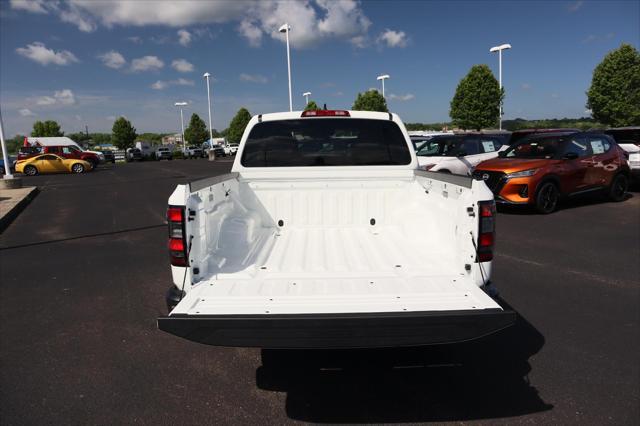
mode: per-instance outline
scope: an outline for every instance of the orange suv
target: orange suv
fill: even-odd
[[[498,203],[532,205],[541,213],[547,214],[555,210],[560,199],[594,191],[604,191],[612,201],[623,201],[629,182],[629,167],[623,151],[610,136],[597,133],[563,133],[532,135],[517,142],[506,150],[499,152],[499,157],[479,163],[472,173],[474,178],[483,180],[493,192]]]

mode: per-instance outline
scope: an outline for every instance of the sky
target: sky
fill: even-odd
[[[126,116],[139,132],[179,132],[179,112],[173,103],[186,100],[185,121],[195,112],[208,123],[205,71],[211,73],[213,128],[223,130],[241,106],[256,114],[289,110],[285,35],[276,30],[285,22],[290,23],[291,60],[294,109],[304,109],[303,92],[310,91],[312,100],[331,109],[349,109],[358,92],[380,87],[376,76],[389,73],[384,89],[390,109],[407,122],[449,122],[449,105],[458,83],[474,64],[488,64],[498,78],[498,56],[488,48],[508,42],[513,48],[503,53],[504,119],[520,117],[530,119],[590,116],[585,104],[593,69],[609,51],[626,42],[638,48],[640,37],[640,1],[522,1],[500,2],[468,1],[363,1],[341,0],[275,1],[202,1],[0,0],[0,105],[6,136],[29,133],[35,120],[56,119],[67,134],[89,128],[89,132],[109,132],[116,116]]]

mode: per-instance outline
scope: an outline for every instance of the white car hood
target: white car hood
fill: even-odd
[[[640,147],[637,146],[633,144],[629,144],[623,143],[625,144],[619,144],[620,148],[621,148],[625,151],[631,153],[635,153],[640,152]]]

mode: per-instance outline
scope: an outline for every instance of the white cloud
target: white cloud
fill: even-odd
[[[387,29],[379,35],[377,39],[378,43],[386,45],[388,47],[394,48],[395,47],[406,47],[408,42],[408,38],[405,32],[401,31],[396,31]]]
[[[367,45],[367,40],[365,36],[363,35],[357,35],[359,36],[352,37],[349,41],[353,47],[358,48],[365,48]]]
[[[66,8],[58,8],[57,6],[53,6],[58,12],[60,19],[64,22],[73,24],[77,26],[80,31],[85,32],[92,32],[97,29],[97,25],[95,21],[90,17],[83,13],[81,9],[73,4],[68,4]]]
[[[34,42],[25,47],[16,49],[17,53],[42,65],[54,64],[57,65],[68,65],[73,62],[78,62],[78,60],[74,54],[66,50],[59,51],[57,52],[51,49],[46,48],[44,44],[40,42]]]
[[[172,62],[172,67],[176,70],[180,72],[186,73],[187,72],[192,72],[194,69],[194,65],[184,59],[178,59],[173,61]]]
[[[363,45],[363,39],[353,38],[366,33],[372,23],[365,15],[358,0],[316,0],[294,1],[264,0],[257,2],[184,0],[177,2],[162,0],[124,0],[102,1],[68,0],[64,2],[40,2],[34,4],[13,6],[21,9],[30,8],[36,13],[53,12],[63,21],[77,26],[81,31],[88,32],[94,31],[99,24],[109,27],[118,26],[140,26],[155,25],[179,28],[200,24],[210,24],[239,23],[238,32],[253,46],[259,46],[263,36],[267,35],[279,41],[284,41],[284,36],[276,31],[284,21],[294,23],[290,36],[291,46],[301,48],[317,44],[328,39],[343,39],[350,42],[356,46]],[[180,28],[178,33],[180,43],[187,46],[192,39],[195,33]]]
[[[146,56],[132,60],[132,64],[131,69],[135,72],[143,71],[158,70],[164,67],[164,62],[156,56]]]
[[[179,86],[192,86],[196,83],[192,80],[184,79],[185,78],[180,78],[175,80],[165,81],[159,80],[152,84],[151,88],[155,90],[163,90],[170,86],[178,85]]]
[[[21,116],[24,117],[31,117],[37,115],[30,110],[26,108],[23,109],[21,109],[18,111]]]
[[[79,115],[76,115],[74,116],[77,121],[81,121],[82,119],[83,118]]]
[[[584,2],[583,0],[577,0],[579,1],[574,1],[568,4],[567,9],[570,13],[572,13],[577,11],[583,6]]]
[[[179,44],[180,44],[186,47],[187,46],[191,43],[192,37],[191,33],[184,29],[182,29],[177,32],[179,39]]]
[[[551,98],[557,99],[559,98],[559,94],[555,93],[553,93],[549,96],[551,96]]]
[[[52,105],[56,103],[56,99],[52,97],[48,96],[43,96],[38,98],[37,97],[36,104],[39,105],[44,106],[48,105]]]
[[[110,67],[108,68],[118,69],[122,67],[126,64],[126,60],[124,59],[123,55],[116,51],[112,50],[110,51],[98,56],[98,58],[102,60],[105,66]]]
[[[255,47],[260,46],[262,39],[262,31],[255,23],[246,19],[242,20],[238,29],[239,33],[246,38],[251,46]]]
[[[75,97],[71,89],[64,89],[59,91],[55,91],[53,97],[49,96],[42,96],[36,99],[36,104],[40,106],[48,106],[57,104],[64,105],[71,105],[75,104]]]
[[[48,12],[45,6],[45,0],[11,0],[10,4],[12,9],[21,10],[27,11],[32,13],[47,14]]]
[[[54,92],[54,97],[58,103],[65,105],[70,105],[75,104],[75,98],[73,92],[69,89],[65,89],[63,90]]]
[[[159,80],[157,81],[151,85],[151,88],[155,90],[162,90],[168,87],[168,82]]]
[[[522,89],[525,90],[529,90],[533,87],[528,83],[523,83],[521,86]]]
[[[244,73],[239,74],[239,79],[242,81],[256,83],[264,84],[268,82],[268,81],[267,77],[257,74],[253,75]]]
[[[391,100],[403,101],[407,101],[411,100],[415,98],[415,95],[409,93],[409,94],[402,95],[398,95],[392,94],[387,95],[387,98]]]

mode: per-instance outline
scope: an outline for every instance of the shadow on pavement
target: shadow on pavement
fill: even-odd
[[[257,387],[264,390],[287,392],[286,413],[292,419],[312,422],[353,423],[421,422],[426,421],[455,421],[511,417],[549,410],[554,407],[543,401],[528,380],[531,367],[527,360],[544,346],[544,337],[525,319],[520,317],[513,327],[478,341],[459,344],[412,348],[327,351],[306,351],[262,350],[262,366],[256,370]]]
[[[595,193],[596,194],[578,196],[571,198],[561,200],[556,211],[568,210],[592,205],[614,203],[601,194]],[[532,205],[517,205],[497,204],[497,209],[499,213],[514,215],[537,215],[539,214]],[[623,203],[635,197],[634,193],[631,191],[626,193],[625,198],[622,202]],[[550,214],[552,215],[556,212]]]

